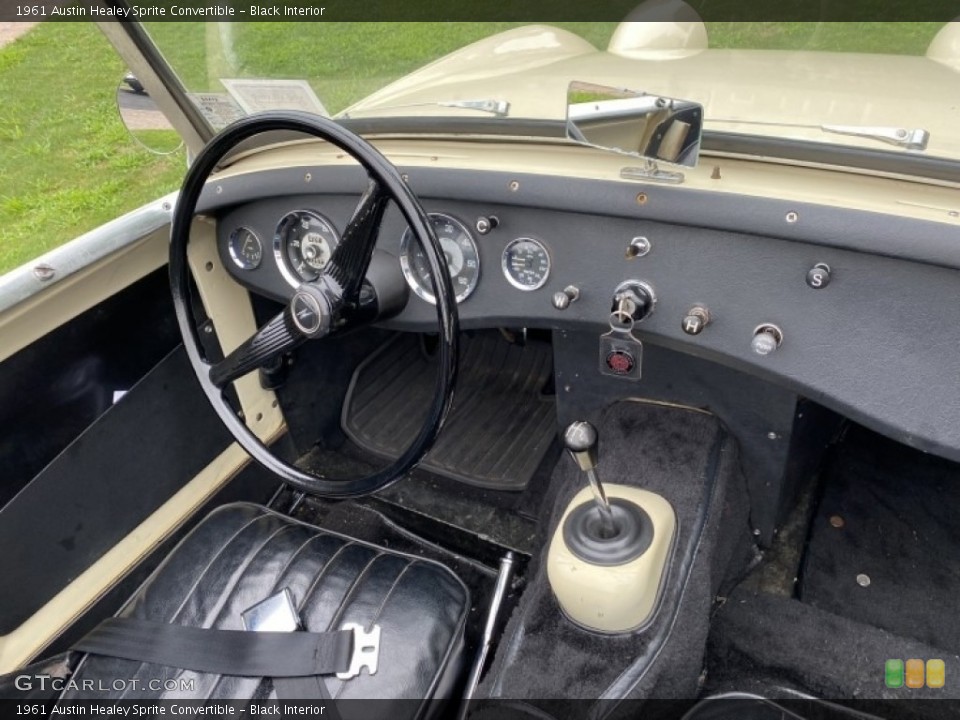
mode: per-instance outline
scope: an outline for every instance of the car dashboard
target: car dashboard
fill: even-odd
[[[602,338],[618,325],[625,287],[640,291],[642,302],[629,305],[633,337],[641,342],[738,371],[787,389],[915,447],[960,460],[960,334],[953,305],[960,264],[956,219],[944,222],[870,211],[793,199],[730,193],[610,179],[500,170],[488,159],[480,167],[432,166],[394,159],[430,215],[453,271],[461,327],[545,329],[553,333],[555,344],[575,336],[583,365],[570,370],[570,377],[617,376],[624,396],[641,395],[650,379],[639,356],[634,367],[604,350]],[[210,181],[198,211],[216,217],[220,259],[232,276],[250,292],[284,303],[300,281],[312,279],[330,254],[359,200],[366,179],[358,167],[305,160],[273,167],[267,153]],[[379,322],[386,329],[430,333],[437,323],[427,278],[399,211],[391,205],[380,230],[376,264],[405,279],[409,296],[400,313]],[[848,178],[852,192],[859,178]]]

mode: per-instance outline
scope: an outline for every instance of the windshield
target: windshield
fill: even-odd
[[[543,23],[440,23],[146,22],[147,31],[211,124],[218,129],[243,114],[271,108],[300,108],[342,118],[378,120],[387,131],[393,118],[437,117],[437,125],[423,124],[424,132],[442,128],[443,134],[475,131],[474,119],[564,121],[568,83],[582,81],[695,101],[705,106],[704,131],[960,159],[960,27],[933,23]]]

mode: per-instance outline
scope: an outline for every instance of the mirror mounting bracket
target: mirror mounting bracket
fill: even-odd
[[[680,184],[684,182],[685,177],[682,172],[660,169],[657,163],[650,159],[643,159],[643,166],[631,166],[622,168],[620,172],[620,178],[630,180],[644,180],[669,184]]]

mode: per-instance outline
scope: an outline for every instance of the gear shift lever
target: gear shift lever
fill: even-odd
[[[591,423],[584,421],[575,421],[568,426],[563,437],[564,446],[582,471],[586,473],[588,482],[602,522],[602,532],[605,537],[612,537],[617,534],[617,527],[611,507],[596,471],[598,460],[597,453],[598,437],[596,429]]]
[[[655,493],[633,485],[610,483],[605,489],[597,476],[598,452],[598,432],[589,422],[579,421],[569,425],[563,433],[563,445],[587,477],[589,489],[582,487],[571,499],[553,534],[547,556],[547,574],[551,588],[560,606],[572,621],[588,629],[617,633],[638,630],[655,613],[677,527],[675,512],[668,501]]]

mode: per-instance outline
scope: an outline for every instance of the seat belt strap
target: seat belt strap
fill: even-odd
[[[169,666],[189,670],[239,676],[280,678],[329,675],[347,672],[352,665],[354,632],[348,630],[321,633],[305,632],[253,632],[190,627],[132,618],[108,618],[78,643],[74,649],[90,653]]]

